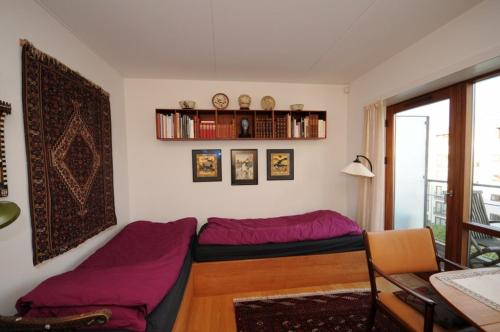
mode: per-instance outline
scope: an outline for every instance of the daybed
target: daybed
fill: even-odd
[[[195,260],[200,262],[264,258],[345,252],[363,250],[364,246],[359,226],[353,221],[337,212],[326,210],[322,210],[299,215],[260,219],[243,219],[209,218],[207,223],[201,228],[195,249]]]
[[[16,306],[20,315],[26,317],[46,317],[74,315],[99,309],[107,309],[112,312],[111,319],[99,329],[118,331],[145,331],[149,332],[170,331],[173,326],[189,275],[191,266],[191,243],[196,231],[196,218],[188,218],[168,223],[156,223],[145,221],[140,221],[129,224],[121,232],[72,271],[48,279],[24,296],[19,299]]]

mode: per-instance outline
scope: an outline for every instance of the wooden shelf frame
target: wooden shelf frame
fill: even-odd
[[[155,110],[155,117],[159,114],[175,114],[197,116],[201,121],[206,120],[215,121],[216,130],[217,132],[217,126],[221,124],[222,119],[230,119],[234,120],[236,132],[235,137],[189,138],[162,138],[159,134],[158,122],[156,120],[156,139],[162,141],[205,141],[244,140],[322,140],[327,138],[327,111],[323,110],[304,110],[300,111],[282,110],[239,109],[227,109],[223,110],[209,109],[173,109],[159,108]],[[277,137],[277,132],[276,125],[278,117],[290,115],[292,118],[299,119],[308,116],[317,115],[319,120],[325,120],[325,137]],[[272,137],[256,137],[256,118],[260,115],[268,115],[268,118],[272,119]],[[239,137],[240,127],[239,122],[242,117],[247,117],[250,123],[250,127],[251,137]]]

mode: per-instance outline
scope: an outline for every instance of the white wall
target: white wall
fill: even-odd
[[[347,98],[341,86],[267,83],[133,79],[125,79],[129,171],[130,213],[132,219],[170,220],[187,216],[197,217],[201,225],[209,216],[242,217],[258,217],[284,215],[319,209],[331,209],[344,212],[346,207],[345,190],[345,176],[338,172],[346,165],[346,152]],[[315,141],[231,141],[177,142],[157,141],[155,135],[155,108],[178,108],[178,100],[191,99],[197,101],[197,107],[212,109],[211,98],[216,92],[225,92],[230,98],[230,109],[238,108],[237,97],[244,92],[252,97],[252,108],[260,109],[260,98],[265,95],[272,95],[277,102],[276,109],[287,109],[292,103],[304,103],[306,109],[324,109],[328,111],[328,139]],[[259,184],[255,186],[230,186],[230,149],[257,148],[259,163]],[[222,182],[192,183],[191,149],[222,148]],[[291,148],[295,150],[295,181],[266,181],[266,150],[270,148]]]
[[[384,100],[434,81],[500,55],[500,0],[490,0],[483,2],[422,39],[408,48],[378,66],[351,83],[351,92],[348,99],[348,143],[347,152],[349,157],[362,151],[362,134],[363,116],[362,107],[369,103],[380,99]],[[356,216],[357,191],[356,180],[352,179],[348,182],[349,194],[347,214],[351,216]]]
[[[29,207],[27,167],[22,113],[21,58],[20,38],[28,39],[38,48],[52,55],[90,80],[103,87],[111,96],[115,196],[118,221],[121,225],[129,221],[128,214],[127,155],[126,147],[123,80],[119,74],[98,57],[73,35],[32,1],[1,0],[0,8],[0,99],[12,103],[12,114],[6,118],[6,153],[10,194],[7,199],[16,202],[22,210],[20,218],[14,223],[0,231],[0,313],[5,314],[13,313],[16,299],[47,277],[71,269],[92,252],[117,231],[119,227],[114,227],[87,241],[77,248],[35,267],[32,262],[31,231]]]

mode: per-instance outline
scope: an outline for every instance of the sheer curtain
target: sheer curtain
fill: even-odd
[[[358,203],[358,221],[361,227],[369,231],[380,231],[384,229],[384,206],[385,194],[384,190],[385,174],[385,167],[384,163],[385,151],[385,121],[386,109],[382,101],[378,101],[364,107],[364,155],[370,159],[373,165],[373,171],[375,177],[362,179]]]

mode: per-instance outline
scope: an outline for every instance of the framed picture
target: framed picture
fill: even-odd
[[[231,185],[258,185],[258,154],[257,149],[231,149]]]
[[[221,156],[221,149],[215,149],[213,150],[192,150],[192,162],[193,182],[203,182],[222,181]]]
[[[267,149],[267,180],[294,180],[294,149]]]

